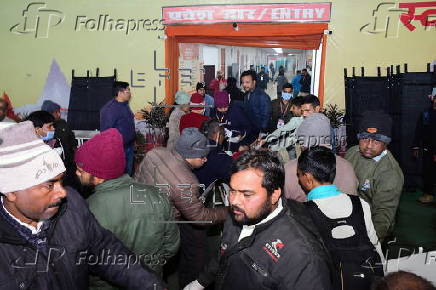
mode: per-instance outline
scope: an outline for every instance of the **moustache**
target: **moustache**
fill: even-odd
[[[235,210],[244,214],[245,214],[245,211],[237,206],[233,205],[232,204],[231,209],[232,211],[236,211]]]
[[[48,207],[49,208],[59,207],[63,202],[63,200],[61,200],[55,203],[50,204]]]

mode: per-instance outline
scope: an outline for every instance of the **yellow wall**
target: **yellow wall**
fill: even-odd
[[[85,75],[88,68],[94,75],[96,66],[100,68],[100,75],[111,75],[114,67],[118,69],[118,79],[130,81],[130,70],[145,73],[145,88],[133,88],[134,98],[131,105],[133,109],[138,109],[153,98],[153,86],[158,88],[158,100],[163,99],[163,78],[160,88],[158,73],[153,70],[153,51],[157,50],[157,66],[163,68],[164,58],[164,41],[158,38],[162,31],[134,31],[127,34],[123,31],[74,31],[77,16],[85,16],[89,19],[108,14],[115,19],[161,19],[161,6],[176,6],[202,4],[212,4],[207,1],[179,0],[175,1],[115,0],[46,0],[47,8],[63,12],[64,20],[58,25],[50,28],[47,38],[35,38],[34,33],[18,35],[9,31],[12,26],[23,21],[22,13],[30,1],[3,0],[0,15],[0,36],[1,42],[0,65],[0,90],[8,93],[16,107],[36,102],[42,92],[51,62],[55,57],[68,81],[71,82],[71,70],[76,69],[76,75]],[[436,31],[434,27],[425,31],[418,21],[412,22],[418,27],[413,33],[400,24],[397,36],[395,27],[398,23],[398,12],[380,13],[379,20],[385,20],[387,15],[392,15],[388,39],[383,33],[373,34],[359,31],[361,27],[374,21],[373,12],[381,1],[333,0],[332,5],[332,13],[329,27],[334,33],[328,37],[325,87],[327,103],[336,103],[344,107],[343,67],[365,66],[367,74],[375,75],[376,67],[408,63],[410,71],[424,71],[427,63],[436,59]],[[241,0],[237,1],[214,1],[213,4],[259,3],[320,2],[318,1]],[[388,6],[383,6],[378,10],[385,11]],[[56,16],[51,19],[56,21]]]

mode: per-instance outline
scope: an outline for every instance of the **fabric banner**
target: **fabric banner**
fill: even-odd
[[[331,3],[326,2],[324,3],[303,3],[281,4],[241,5],[224,5],[169,7],[162,7],[162,13],[165,25],[176,24],[222,23],[229,22],[248,22],[252,23],[269,22],[329,22],[331,13]]]

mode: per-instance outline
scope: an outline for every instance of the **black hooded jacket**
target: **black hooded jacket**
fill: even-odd
[[[62,205],[56,216],[52,218],[46,235],[47,239],[47,247],[42,251],[37,251],[35,246],[20,236],[15,228],[2,217],[0,217],[0,290],[21,290],[25,289],[40,290],[59,290],[88,289],[88,274],[92,273],[100,276],[117,286],[129,289],[161,289],[162,285],[159,279],[149,270],[141,265],[140,261],[109,231],[101,227],[90,211],[84,199],[74,190],[67,188],[66,202]]]

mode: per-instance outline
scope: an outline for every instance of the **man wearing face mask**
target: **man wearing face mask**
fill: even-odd
[[[71,186],[77,190],[81,187],[75,173],[76,171],[76,166],[74,160],[74,154],[77,147],[77,141],[73,132],[69,127],[66,121],[63,118],[62,120],[60,111],[61,107],[60,105],[50,100],[45,100],[42,105],[41,110],[50,113],[54,117],[54,121],[53,125],[55,130],[53,140],[56,139],[57,144],[62,144],[62,151],[63,153],[62,158],[64,162],[66,169],[66,175],[64,179],[64,186]]]
[[[283,84],[282,96],[272,101],[271,104],[272,110],[270,126],[270,133],[281,127],[289,121],[293,116],[291,109],[291,103],[290,101],[293,96],[293,86],[289,83]]]
[[[34,111],[25,119],[32,122],[35,128],[36,135],[52,148],[54,149],[63,157],[62,144],[58,140],[54,138],[55,130],[54,126],[55,118],[49,113],[45,111]],[[56,148],[61,148],[57,150]]]

